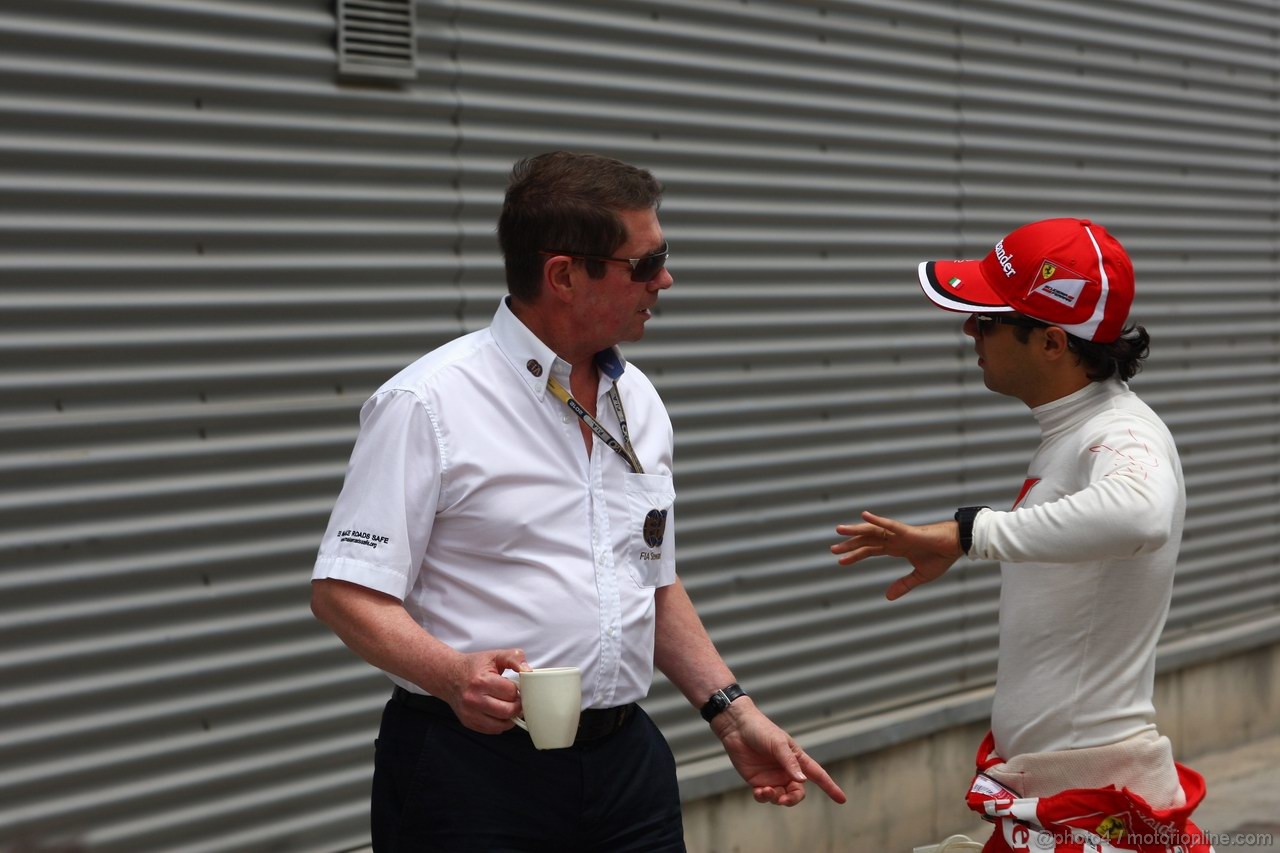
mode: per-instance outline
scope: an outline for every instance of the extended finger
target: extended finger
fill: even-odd
[[[886,550],[881,542],[876,544],[866,545],[859,546],[857,549],[838,557],[837,562],[842,565],[851,565],[862,560],[870,557],[884,555]]]
[[[863,547],[868,543],[867,539],[862,537],[853,538],[831,545],[829,550],[837,556],[843,554],[848,553],[858,548]]]
[[[842,805],[847,801],[847,797],[840,787],[817,761],[801,750],[798,756],[801,767],[807,776],[811,780],[835,802]]]
[[[794,781],[803,783],[807,778],[802,770],[798,755],[803,753],[798,745],[790,738],[775,740],[772,750],[774,760],[781,766]]]
[[[861,515],[864,520],[870,525],[888,531],[888,534],[894,535],[903,533],[911,529],[912,526],[903,522],[890,518],[878,516],[868,511],[864,511]]]
[[[860,547],[884,545],[889,535],[884,529],[868,526],[863,532],[830,546],[831,552],[835,554],[845,553]]]
[[[838,534],[846,536],[856,536],[874,534],[878,529],[877,525],[866,523],[856,523],[852,524],[839,524],[835,529]]]
[[[829,547],[833,553],[841,553],[866,544],[883,541],[884,536],[880,529],[873,526],[867,526],[863,531]]]

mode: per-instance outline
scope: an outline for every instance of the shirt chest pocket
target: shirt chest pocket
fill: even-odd
[[[625,474],[625,488],[628,508],[627,555],[628,568],[635,583],[642,588],[652,588],[672,584],[676,578],[674,554],[674,505],[675,495],[673,478],[666,474]]]

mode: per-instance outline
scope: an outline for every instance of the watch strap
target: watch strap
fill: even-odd
[[[986,506],[968,506],[957,509],[954,518],[958,525],[958,533],[960,546],[966,555],[970,552],[973,542],[973,529],[974,521],[979,512],[990,507]]]
[[[700,710],[701,715],[705,721],[709,722],[719,714],[728,708],[731,703],[748,694],[737,683],[733,683],[712,693],[708,701]]]

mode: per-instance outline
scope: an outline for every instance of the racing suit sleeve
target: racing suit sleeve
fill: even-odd
[[[1081,490],[1038,505],[1008,511],[982,510],[974,520],[971,558],[1023,562],[1065,563],[1137,556],[1161,548],[1173,533],[1181,489],[1176,452],[1166,434],[1139,418],[1126,418],[1105,430],[1097,430],[1082,444],[1076,465],[1087,485]]]

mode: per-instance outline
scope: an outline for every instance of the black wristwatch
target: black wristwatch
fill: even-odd
[[[982,510],[990,508],[986,506],[969,506],[959,508],[954,515],[954,519],[958,524],[959,543],[965,554],[969,554],[973,541],[973,526],[976,515]]]
[[[712,693],[708,701],[700,710],[701,716],[708,722],[728,708],[733,701],[748,694],[735,682],[727,686]]]

